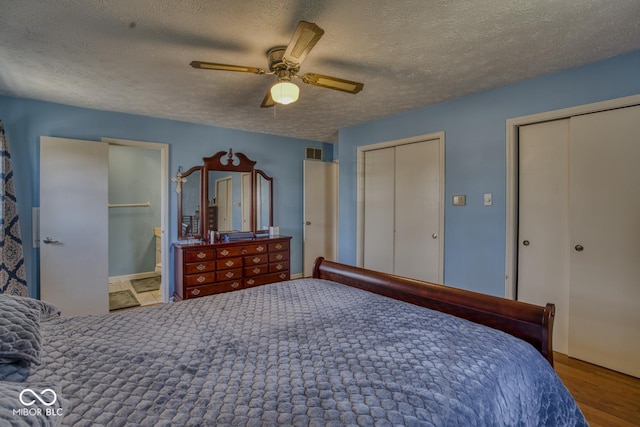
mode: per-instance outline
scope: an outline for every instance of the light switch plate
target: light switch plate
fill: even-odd
[[[490,193],[485,193],[484,196],[484,206],[491,206],[492,204],[492,194]]]
[[[466,195],[453,195],[453,205],[456,206],[465,206],[466,204]]]

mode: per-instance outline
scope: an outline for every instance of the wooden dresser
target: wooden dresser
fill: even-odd
[[[267,284],[290,279],[290,236],[279,236],[279,237],[244,240],[221,243],[208,243],[174,244],[174,255],[175,287],[174,298],[178,300],[192,298]]]

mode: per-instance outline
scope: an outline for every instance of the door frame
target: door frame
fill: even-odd
[[[514,299],[517,293],[517,283],[516,279],[518,259],[518,220],[519,216],[518,209],[518,159],[519,127],[542,122],[562,119],[609,110],[640,105],[640,94],[556,110],[507,119],[506,124],[506,224],[505,261],[505,298]]]
[[[170,259],[170,250],[168,234],[169,204],[169,144],[143,141],[131,140],[106,137],[102,137],[100,141],[113,145],[125,146],[150,149],[160,150],[160,183],[161,189],[160,193],[161,197],[161,255],[161,295],[163,303],[168,303],[172,296],[169,291],[170,277],[169,269]]]
[[[439,224],[438,235],[441,237],[438,242],[439,245],[438,250],[439,255],[438,264],[438,275],[439,283],[444,283],[444,221],[445,199],[445,132],[441,131],[433,133],[426,134],[361,146],[357,147],[357,208],[356,265],[362,267],[364,263],[364,194],[365,152],[369,151],[425,141],[438,140],[440,156],[438,160],[439,164]]]

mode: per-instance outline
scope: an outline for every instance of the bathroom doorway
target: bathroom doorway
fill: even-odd
[[[166,144],[160,144],[123,140],[104,139],[109,145],[109,283],[110,311],[157,304],[168,302],[168,267],[166,243],[164,232],[167,219],[167,173]]]

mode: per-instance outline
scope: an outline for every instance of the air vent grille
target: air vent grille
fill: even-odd
[[[306,159],[317,160],[322,160],[322,149],[320,148],[310,147],[306,147]]]

